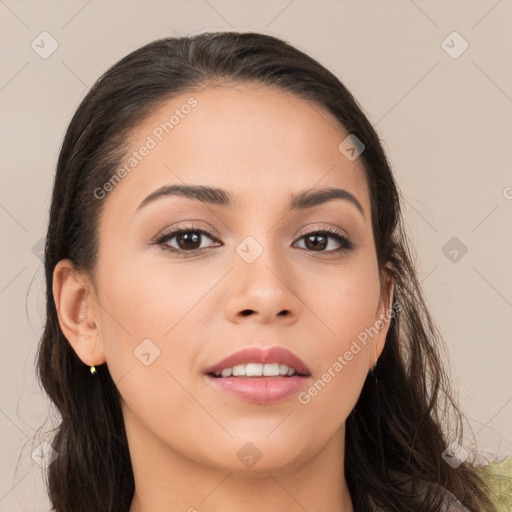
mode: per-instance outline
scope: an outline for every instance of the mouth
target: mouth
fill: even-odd
[[[310,376],[311,374],[306,364],[297,356],[283,347],[275,346],[273,347],[264,349],[259,347],[249,347],[236,352],[218,362],[206,370],[205,374],[220,378],[238,377],[247,378],[257,378],[268,377],[272,378],[285,377],[291,377],[295,375],[304,376]]]
[[[244,349],[229,356],[205,371],[205,375],[207,382],[220,392],[247,402],[262,405],[267,405],[285,401],[305,387],[311,378],[311,373],[305,363],[290,351],[281,347],[275,347],[264,350],[257,347]]]

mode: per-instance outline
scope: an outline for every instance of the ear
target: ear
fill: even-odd
[[[376,313],[374,326],[377,333],[373,338],[369,369],[373,368],[384,347],[391,320],[396,313],[393,309],[394,277],[394,271],[391,264],[385,264],[382,270],[381,277],[381,294],[379,304]]]
[[[94,294],[94,287],[86,275],[76,270],[71,260],[60,260],[54,269],[52,289],[60,326],[63,333],[80,359],[87,365],[100,365],[106,361],[104,351],[100,337],[100,315],[99,304]]]

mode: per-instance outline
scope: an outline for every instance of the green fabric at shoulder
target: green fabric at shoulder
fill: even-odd
[[[491,490],[493,502],[496,508],[494,512],[508,512],[512,511],[512,456],[509,457],[500,462],[494,462],[486,466],[481,466],[476,468],[481,477],[487,484]]]

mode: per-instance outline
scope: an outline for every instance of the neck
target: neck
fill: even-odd
[[[187,457],[163,444],[132,418],[126,424],[135,482],[135,491],[129,512],[212,512],[221,510],[225,512],[260,512],[263,506],[267,512],[299,512],[319,510],[333,512],[354,512],[344,473],[344,446],[345,430],[343,425],[319,452],[303,459],[301,463],[289,463],[286,469],[256,464],[250,471],[240,472],[238,468],[233,470],[206,465]]]

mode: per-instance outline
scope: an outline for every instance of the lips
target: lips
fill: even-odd
[[[225,358],[207,369],[204,373],[215,376],[218,375],[226,368],[232,368],[238,365],[245,365],[250,363],[263,364],[282,364],[294,369],[297,375],[302,376],[310,376],[311,374],[306,364],[297,356],[288,350],[282,347],[273,347],[266,349],[255,347],[251,347],[236,352]],[[248,377],[251,378],[259,378],[257,377]]]
[[[215,389],[227,396],[246,402],[258,405],[275,405],[286,402],[303,389],[310,383],[312,377],[307,365],[298,357],[288,350],[281,347],[274,347],[266,349],[252,347],[237,352],[220,361],[206,370],[204,380]],[[286,369],[288,369],[286,374],[280,373]],[[275,374],[278,367],[280,374]]]

